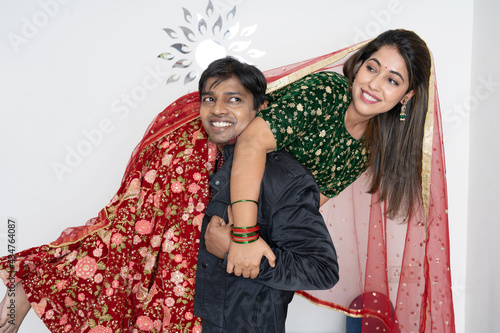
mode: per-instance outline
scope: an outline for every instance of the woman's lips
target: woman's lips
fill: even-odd
[[[380,101],[380,99],[379,99],[373,95],[363,90],[362,91],[361,98],[366,102],[371,104],[376,103]]]

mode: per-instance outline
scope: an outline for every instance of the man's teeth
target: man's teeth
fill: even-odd
[[[212,125],[215,127],[224,127],[231,126],[232,124],[228,122],[212,122]]]
[[[363,93],[364,98],[368,100],[373,102],[377,102],[379,100],[375,98],[368,94],[364,92]]]

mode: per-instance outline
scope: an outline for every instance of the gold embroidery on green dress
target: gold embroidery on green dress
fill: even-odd
[[[259,115],[268,123],[277,142],[278,149],[284,148],[311,171],[315,178],[322,193],[330,198],[337,195],[357,178],[365,169],[367,157],[365,148],[361,140],[355,140],[347,131],[344,124],[345,113],[350,101],[346,78],[335,72],[319,72],[307,76],[281,89],[274,91],[268,95],[269,108],[261,111]]]

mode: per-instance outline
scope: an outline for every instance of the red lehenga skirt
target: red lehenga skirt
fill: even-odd
[[[193,316],[194,287],[200,230],[205,208],[208,203],[208,175],[212,168],[212,152],[201,123],[196,117],[199,107],[195,105],[187,118],[170,122],[170,128],[162,131],[160,136],[148,134],[136,150],[128,166],[120,188],[109,204],[84,226],[68,229],[53,243],[25,250],[15,255],[14,265],[9,257],[0,258],[0,276],[6,284],[15,279],[16,283],[21,281],[33,309],[52,332],[86,332],[99,333],[136,332],[201,332],[201,319]]]

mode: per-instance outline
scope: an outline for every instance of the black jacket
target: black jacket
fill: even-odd
[[[258,209],[258,224],[260,228],[260,235],[270,246],[276,256],[276,266],[272,269],[265,258],[262,260],[258,277],[252,280],[226,273],[226,262],[207,252],[204,237],[207,225],[213,215],[218,215],[227,221],[227,208],[230,203],[230,174],[234,145],[224,147],[225,165],[211,177],[210,184],[214,195],[206,210],[202,226],[196,280],[194,314],[202,318],[203,333],[222,332],[264,332],[277,333],[285,331],[285,322],[288,304],[292,300],[295,290],[330,289],[338,280],[338,267],[336,254],[332,241],[319,210],[319,190],[310,172],[284,150],[268,154],[260,195]]]

